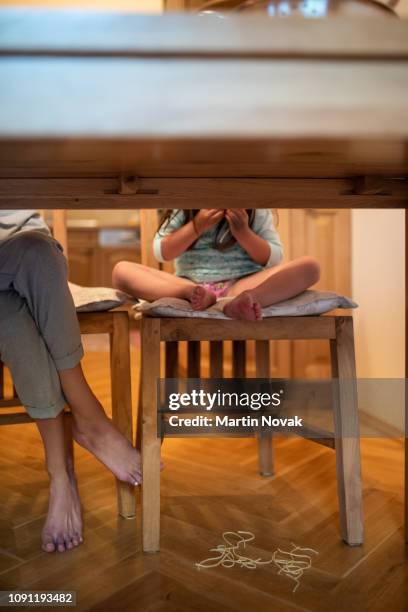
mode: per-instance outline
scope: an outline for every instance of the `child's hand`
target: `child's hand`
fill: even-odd
[[[201,209],[194,218],[193,221],[194,227],[197,235],[200,235],[219,222],[223,218],[225,213],[224,209]]]
[[[245,209],[227,209],[225,216],[229,224],[230,230],[233,237],[237,239],[248,231],[249,227],[249,220],[248,215]]]

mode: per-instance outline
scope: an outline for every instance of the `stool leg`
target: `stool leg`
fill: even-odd
[[[258,446],[259,468],[260,474],[265,477],[274,475],[273,454],[273,447],[272,432],[260,432],[258,435]],[[255,341],[256,373],[257,378],[269,378],[270,374],[270,362],[269,341],[267,340]]]
[[[210,372],[209,373],[211,378],[221,379],[223,376],[223,341],[210,341],[209,346],[209,356],[210,360],[209,367]]]
[[[334,394],[334,419],[336,462],[337,480],[339,504],[341,533],[343,540],[350,545],[358,545],[362,543],[364,538],[361,477],[359,425],[358,416],[357,391],[354,346],[353,321],[351,317],[337,317],[336,322],[336,338],[330,341],[333,379],[338,379]]]
[[[177,341],[165,342],[165,378],[178,378],[179,360],[179,346]],[[136,427],[136,443],[135,445],[138,450],[141,450],[142,414],[142,395],[141,380],[142,376],[140,367],[140,370],[138,392],[138,407]]]
[[[131,397],[130,353],[129,340],[129,318],[127,312],[112,312],[113,330],[110,336],[111,391],[112,403],[112,420],[122,434],[133,444],[132,412]],[[117,480],[118,510],[121,517],[128,518],[135,518],[135,491],[132,485]]]
[[[201,362],[200,341],[188,341],[187,346],[187,377],[189,378],[196,379],[200,378]]]
[[[4,397],[4,366],[2,362],[0,360],[0,399],[3,399]]]
[[[404,452],[405,457],[404,476],[404,505],[405,537],[406,544],[408,541],[408,389],[405,383],[405,429]],[[405,306],[405,378],[408,379],[408,299],[408,209],[405,207]]]
[[[141,392],[143,412],[142,437],[142,528],[143,552],[157,552],[160,547],[160,451],[161,441],[157,434],[157,382],[160,377],[160,318],[142,318],[141,335],[142,367]]]
[[[245,378],[246,374],[246,342],[243,340],[234,340],[232,343],[232,376],[235,378]]]
[[[166,342],[165,347],[165,374],[166,378],[178,378],[179,354],[179,347],[178,342],[174,341]]]

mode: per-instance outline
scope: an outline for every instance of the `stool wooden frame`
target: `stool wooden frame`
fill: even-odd
[[[256,377],[269,377],[269,340],[325,339],[330,342],[332,370],[332,377],[340,380],[333,407],[334,431],[323,438],[310,438],[315,441],[335,449],[341,533],[342,539],[352,546],[363,543],[363,520],[358,413],[356,385],[350,384],[350,380],[356,380],[353,323],[352,316],[274,317],[258,322],[200,319],[142,317],[141,331],[142,361],[141,393],[142,401],[142,452],[143,474],[142,517],[143,547],[144,552],[154,552],[160,549],[160,450],[161,442],[157,430],[157,381],[160,377],[160,342],[166,342],[166,377],[177,376],[173,366],[177,363],[177,341],[188,341],[190,354],[195,354],[187,373],[189,377],[198,377],[200,369],[199,350],[200,341],[211,340],[212,352],[210,376],[222,378],[222,341],[231,339],[234,344],[234,376],[245,377],[245,357],[244,344],[246,340],[256,340]],[[271,448],[271,438],[267,436],[260,440],[260,470],[266,474],[272,472]],[[341,385],[342,380],[349,383]]]

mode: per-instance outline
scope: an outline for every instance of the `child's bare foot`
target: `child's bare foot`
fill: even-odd
[[[82,519],[80,501],[76,483],[75,476],[64,475],[57,478],[51,478],[49,497],[49,506],[47,518],[42,531],[42,549],[46,552],[64,552],[73,548],[83,543],[82,526]]]
[[[193,286],[193,288],[188,299],[191,303],[194,310],[204,310],[208,308],[216,302],[216,296],[212,293],[200,285]]]
[[[135,486],[141,484],[142,479],[140,454],[131,444],[116,428],[108,417],[101,411],[93,414],[93,418],[89,419],[75,415],[73,421],[73,436],[76,442],[88,450],[108,468],[119,480],[130,483]]]
[[[249,320],[253,321],[262,319],[262,309],[260,304],[253,297],[250,292],[243,292],[225,305],[223,311],[225,315],[231,318],[238,319]]]

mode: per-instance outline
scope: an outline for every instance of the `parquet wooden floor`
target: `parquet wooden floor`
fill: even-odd
[[[339,540],[334,453],[324,447],[296,438],[277,439],[275,445],[277,476],[265,479],[258,475],[255,441],[251,439],[167,439],[162,448],[166,467],[162,474],[162,551],[156,555],[141,554],[140,511],[135,521],[117,518],[114,479],[93,457],[81,449],[76,448],[76,460],[84,511],[85,543],[73,552],[48,555],[39,548],[39,537],[47,506],[47,477],[43,469],[42,451],[35,425],[19,425],[0,428],[0,589],[73,590],[77,591],[77,610],[157,612],[271,612],[311,611],[322,612],[396,612],[408,610],[408,566],[402,526],[403,447],[400,440],[368,439],[362,441],[366,541],[363,547],[350,548]],[[249,557],[268,559],[278,547],[288,550],[292,543],[315,549],[319,553],[303,576],[298,590],[293,594],[293,581],[279,574],[273,564],[261,566],[254,570],[239,567],[198,570],[194,564],[210,556],[209,549],[219,545],[224,530],[246,530],[254,533],[257,539],[246,549]],[[88,378],[97,395],[109,411],[107,356],[104,352],[88,352],[85,361]]]

